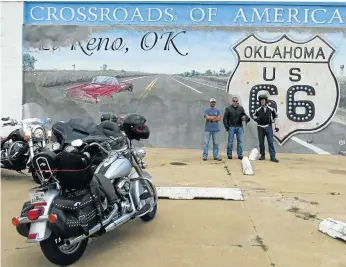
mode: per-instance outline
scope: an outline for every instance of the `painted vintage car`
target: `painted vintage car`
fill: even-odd
[[[64,90],[64,96],[81,101],[91,103],[99,103],[102,98],[112,97],[118,93],[124,91],[128,91],[132,92],[133,88],[133,84],[126,82],[120,82],[116,77],[108,76],[95,76],[90,83],[82,84],[71,87]]]

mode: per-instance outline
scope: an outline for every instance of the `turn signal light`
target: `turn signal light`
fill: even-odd
[[[52,213],[50,215],[49,213],[48,220],[51,224],[55,224],[57,220],[57,215],[56,215]]]
[[[37,220],[42,214],[43,216],[44,210],[44,208],[43,207],[39,207],[35,209],[33,209],[27,212],[27,218],[32,221]]]
[[[14,226],[18,226],[20,223],[19,219],[17,218],[19,217],[13,217],[12,219],[12,223]]]

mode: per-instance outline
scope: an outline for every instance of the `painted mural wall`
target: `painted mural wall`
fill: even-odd
[[[208,107],[210,98],[215,98],[219,109],[223,112],[230,103],[230,97],[236,94],[250,117],[258,104],[258,94],[267,93],[270,99],[270,105],[278,111],[280,131],[275,134],[278,152],[307,153],[320,153],[324,151],[334,154],[346,149],[346,77],[343,70],[346,60],[346,5],[332,6],[307,4],[247,4],[200,4],[190,3],[182,4],[79,3],[39,3],[25,3],[23,34],[23,103],[39,103],[54,121],[86,116],[98,122],[102,113],[111,112],[117,115],[135,112],[146,116],[152,133],[150,139],[144,142],[145,146],[188,148],[201,148],[204,131],[203,110]],[[256,124],[253,119],[245,129],[244,151],[258,146]],[[226,148],[227,132],[221,127],[221,148]]]

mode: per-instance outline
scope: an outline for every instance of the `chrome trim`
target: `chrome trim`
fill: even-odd
[[[30,154],[31,161],[33,159],[34,155],[34,145],[32,139],[32,137],[30,137],[28,141],[29,148]]]
[[[15,217],[19,220],[19,224],[33,223],[38,222],[44,222],[48,221],[48,215],[44,215],[40,216],[37,220],[31,220],[26,217]]]

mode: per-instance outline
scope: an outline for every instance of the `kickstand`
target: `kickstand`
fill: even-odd
[[[25,176],[30,176],[26,174],[21,171],[18,171],[16,172]]]

